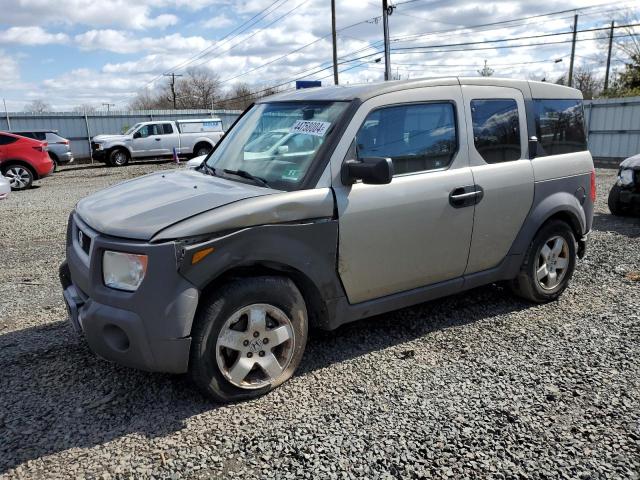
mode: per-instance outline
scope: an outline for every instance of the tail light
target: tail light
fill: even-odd
[[[590,197],[592,202],[596,202],[596,177],[595,170],[592,170],[590,178]]]
[[[45,147],[43,145],[39,145],[37,146],[33,146],[32,148],[37,151],[43,152],[45,151]]]

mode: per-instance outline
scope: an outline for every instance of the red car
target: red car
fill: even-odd
[[[34,180],[40,179],[50,174],[53,170],[54,164],[47,152],[47,143],[13,134],[5,132],[0,132],[0,172],[9,179],[12,190],[23,190],[29,188]]]

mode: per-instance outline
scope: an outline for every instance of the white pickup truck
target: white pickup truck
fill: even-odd
[[[124,166],[132,159],[165,157],[174,155],[174,149],[178,155],[187,156],[198,156],[208,154],[224,134],[222,123],[220,118],[210,118],[206,119],[194,119],[171,121],[154,121],[137,123],[122,135],[97,135],[92,138],[91,145],[93,158],[113,166]]]

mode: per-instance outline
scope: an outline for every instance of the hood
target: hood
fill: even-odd
[[[127,139],[130,139],[131,137],[127,135],[121,135],[114,134],[110,135],[97,135],[93,137],[92,136],[92,141],[97,142],[115,141],[119,140],[123,141]]]
[[[627,168],[640,169],[640,154],[637,154],[626,159],[620,164],[620,168]]]
[[[132,239],[149,240],[158,232],[176,223],[206,211],[234,202],[248,198],[276,193],[279,191],[205,175],[196,171],[186,170],[159,172],[122,183],[98,192],[83,199],[76,205],[76,211],[83,221],[98,232],[113,236]]]

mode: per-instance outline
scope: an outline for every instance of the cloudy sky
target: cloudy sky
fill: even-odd
[[[195,67],[209,68],[218,74],[226,89],[238,81],[266,87],[300,78],[321,80],[331,85],[331,39],[330,0],[75,0],[0,0],[0,97],[6,98],[8,110],[20,110],[33,99],[43,99],[59,111],[83,104],[113,103],[123,109],[138,91],[157,87],[164,73]],[[553,79],[568,70],[571,35],[545,35],[571,32],[574,7],[579,15],[579,30],[601,27],[626,12],[626,7],[639,9],[636,1],[577,0],[497,1],[461,0],[397,0],[390,21],[393,73],[403,78],[451,75],[476,75],[486,59],[496,76]],[[381,0],[337,0],[338,51],[342,83],[382,80],[383,74],[381,55],[382,24],[380,20]],[[592,39],[601,32],[579,33],[575,64],[602,71],[602,45]],[[486,24],[511,20],[516,21],[491,25]],[[550,16],[527,17],[556,12]]]

